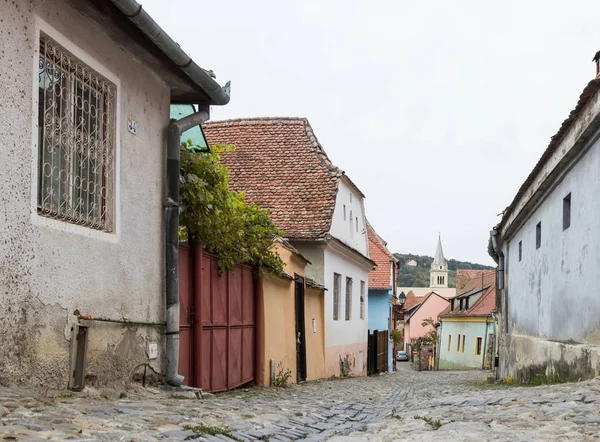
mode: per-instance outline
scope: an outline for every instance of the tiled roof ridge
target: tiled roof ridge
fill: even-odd
[[[272,199],[271,203],[281,211],[276,223],[281,222],[286,225],[279,225],[286,233],[289,240],[324,240],[331,228],[336,200],[343,171],[334,165],[319,142],[307,118],[303,117],[251,117],[212,121],[202,124],[207,132],[207,139],[211,142],[213,133],[216,139],[239,145],[238,147],[247,146],[252,149],[257,147],[252,145],[254,137],[264,142],[283,133],[290,135],[290,142],[295,143],[295,147],[301,149],[303,161],[311,164],[311,171],[324,188],[318,196],[323,199],[323,204],[320,210],[320,214],[312,213],[308,214],[301,225],[296,228],[290,228],[289,221],[282,213],[289,213],[285,207],[277,206],[278,202]],[[269,144],[268,153],[280,147]],[[235,153],[231,153],[230,158],[235,158]],[[262,196],[257,193],[257,199]],[[226,154],[223,159],[228,159]]]
[[[332,163],[316,136],[307,118],[305,117],[249,117],[245,118],[238,118],[221,120],[209,121],[202,124],[205,126],[221,126],[238,125],[273,124],[287,124],[289,125],[302,124],[304,128],[311,145],[322,161],[330,171],[335,173],[338,178],[344,174],[344,171]]]
[[[374,235],[375,241],[374,241],[376,246],[387,256],[392,259],[389,260],[395,260],[395,258],[392,253],[388,250],[386,246],[387,244],[375,230],[369,222],[370,221],[366,220],[368,231],[368,232],[372,232]]]

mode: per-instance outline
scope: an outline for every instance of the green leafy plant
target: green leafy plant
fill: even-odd
[[[396,329],[393,329],[391,333],[391,338],[395,347],[397,345],[402,341],[402,335],[400,331]]]
[[[443,424],[440,420],[435,420],[430,417],[426,416],[415,415],[414,417],[413,415],[413,419],[417,420],[418,419],[422,420],[431,426],[434,430],[438,430]]]
[[[192,432],[196,433],[201,436],[206,435],[214,436],[221,435],[225,436],[233,440],[242,442],[241,440],[233,435],[231,431],[228,427],[219,427],[200,424],[198,425],[184,425],[182,428],[185,430],[194,431]]]
[[[282,361],[280,361],[277,366],[277,372],[272,381],[272,386],[280,388],[284,388],[288,386],[288,383],[292,376],[292,373],[290,369],[286,369]]]
[[[180,199],[183,210],[180,217],[180,238],[201,242],[207,251],[216,254],[219,258],[218,264],[222,269],[230,270],[237,264],[257,265],[262,272],[269,275],[282,273],[284,265],[278,254],[270,249],[274,238],[284,234],[277,228],[269,217],[269,211],[245,201],[244,193],[229,190],[229,171],[221,162],[220,153],[234,149],[232,146],[220,145],[212,146],[206,151],[200,151],[192,146],[192,140],[181,144],[180,189]]]

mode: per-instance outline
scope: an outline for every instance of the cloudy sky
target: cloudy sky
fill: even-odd
[[[486,249],[489,230],[499,221],[498,215],[510,202],[554,134],[576,103],[579,95],[595,72],[591,59],[600,46],[600,2],[596,1],[433,1],[325,0],[295,1],[269,0],[242,1],[145,0],[142,5],[155,19],[202,67],[214,70],[220,83],[232,80],[232,100],[226,107],[213,107],[211,119],[263,116],[306,116],[331,159],[350,176],[366,196],[367,217],[394,252],[434,255],[438,232],[441,232],[446,257],[491,264]]]

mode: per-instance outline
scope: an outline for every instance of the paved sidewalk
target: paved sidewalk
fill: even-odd
[[[229,441],[233,440],[306,441],[483,440],[600,440],[600,381],[527,388],[521,387],[495,387],[485,383],[487,373],[476,371],[448,372],[414,372],[405,364],[400,364],[399,372],[368,378],[357,378],[311,382],[283,389],[250,388],[222,394],[208,400],[166,397],[165,393],[152,389],[129,390],[126,397],[119,400],[117,392],[72,395],[68,392],[37,394],[27,394],[17,389],[0,389],[0,440],[146,441],[167,440]]]

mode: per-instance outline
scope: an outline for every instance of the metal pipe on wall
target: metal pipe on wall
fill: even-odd
[[[179,237],[179,187],[181,134],[192,127],[200,125],[209,119],[208,107],[190,115],[169,124],[167,130],[167,195],[165,207],[165,227],[166,289],[166,374],[165,379],[168,384],[174,386],[179,386],[183,383],[184,377],[178,373],[179,351],[179,316],[180,312],[179,295],[179,280],[178,276],[179,266],[178,259]]]

